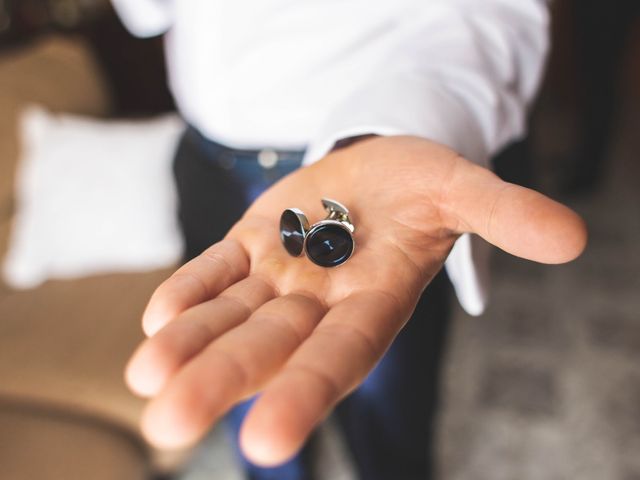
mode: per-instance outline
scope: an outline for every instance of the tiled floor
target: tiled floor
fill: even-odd
[[[493,297],[490,309],[481,318],[470,318],[458,309],[455,317],[444,381],[438,452],[441,480],[640,480],[640,162],[636,153],[640,148],[636,118],[625,123],[611,155],[611,170],[601,194],[569,203],[586,217],[591,233],[589,249],[579,261],[563,266],[541,266],[495,252]],[[217,430],[205,443],[181,480],[241,479],[221,433]],[[319,480],[349,480],[353,477],[336,432],[329,427],[322,441],[322,453]]]

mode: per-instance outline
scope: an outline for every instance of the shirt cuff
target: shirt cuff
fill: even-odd
[[[349,137],[368,134],[385,136],[398,135],[414,135],[440,143],[455,150],[466,158],[482,165],[488,165],[489,153],[483,127],[465,105],[463,101],[450,91],[437,85],[432,85],[416,75],[376,83],[368,86],[349,96],[327,119],[308,147],[303,164],[308,165],[318,160],[330,152],[337,141]]]
[[[140,37],[151,37],[163,34],[170,28],[173,22],[172,15],[172,0],[112,0],[112,3],[118,15],[125,26],[133,35]]]

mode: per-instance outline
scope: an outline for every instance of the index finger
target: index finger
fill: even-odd
[[[183,311],[193,306],[213,298],[231,285],[246,277],[249,272],[249,257],[239,242],[233,239],[224,239],[210,247],[201,254],[181,267],[158,287],[153,294],[144,312],[142,322],[144,330],[147,336],[151,336]]]

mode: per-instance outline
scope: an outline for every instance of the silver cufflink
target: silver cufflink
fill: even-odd
[[[280,236],[283,246],[290,255],[297,257],[304,253],[314,263],[323,267],[334,267],[340,265],[348,260],[354,252],[355,246],[353,235],[355,228],[350,218],[348,209],[339,202],[323,197],[322,203],[328,215],[325,219],[310,226],[306,215],[300,210],[296,208],[289,208],[282,213],[280,221]]]

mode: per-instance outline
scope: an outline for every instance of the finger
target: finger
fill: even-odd
[[[215,298],[195,306],[185,311],[141,345],[132,357],[127,367],[125,376],[129,387],[140,396],[152,396],[157,394],[165,385],[169,378],[177,372],[179,368],[216,338],[246,320],[256,309],[275,296],[274,288],[262,279],[254,275],[232,285]]]
[[[253,393],[284,364],[291,354],[311,332],[326,311],[317,301],[305,295],[289,294],[266,303],[245,322],[213,342],[170,380],[166,387],[148,406],[143,416],[142,425],[143,431],[150,442],[156,446],[168,448],[182,447],[193,443],[205,433],[212,423],[235,403]]]
[[[240,243],[235,240],[226,239],[213,245],[200,255],[184,265],[158,287],[152,296],[143,315],[143,329],[148,336],[152,335],[180,313],[190,307],[214,297],[230,285],[247,276],[249,269],[249,260]]]
[[[242,428],[240,440],[242,449],[251,461],[266,466],[282,463],[295,454],[313,429],[330,411],[339,400],[360,383],[381,357],[410,314],[410,309],[401,309],[399,302],[385,293],[359,293],[349,297],[333,307],[310,337],[292,356],[282,371],[268,385],[249,413]]]
[[[577,214],[567,207],[535,191],[502,181],[495,174],[460,158],[456,172],[444,194],[443,204],[447,206],[448,211],[457,221],[459,233],[466,232],[475,232],[491,243],[514,255],[536,261],[551,264],[562,263],[572,260],[581,254],[586,245],[587,234],[584,222]]]

